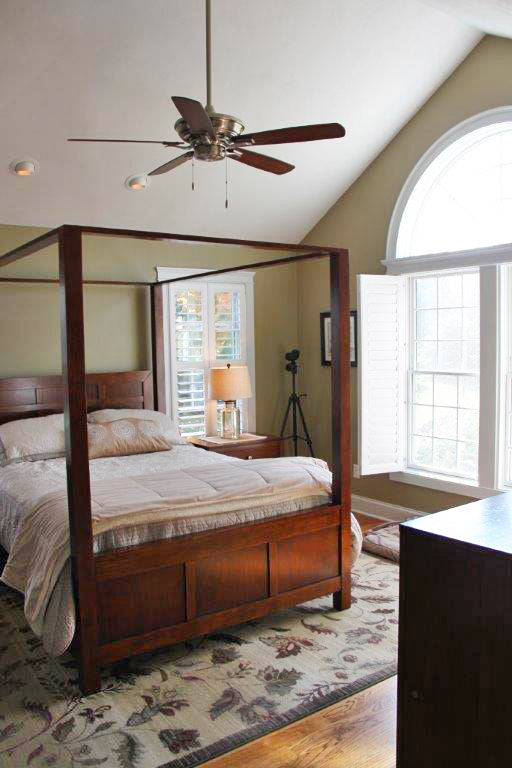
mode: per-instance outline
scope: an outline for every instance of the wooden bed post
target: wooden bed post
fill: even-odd
[[[350,370],[350,321],[349,268],[348,251],[330,252],[331,335],[332,341],[331,388],[332,400],[332,503],[341,505],[341,534],[340,547],[341,569],[341,590],[333,595],[334,607],[338,610],[349,608],[351,604],[351,580],[350,565],[351,543],[351,477]]]
[[[165,359],[164,350],[163,323],[163,285],[157,283],[150,286],[151,298],[151,333],[152,355],[152,364],[154,395],[154,409],[166,413]]]
[[[86,695],[99,691],[97,598],[95,568],[93,548],[87,426],[82,269],[82,236],[80,227],[64,226],[60,229],[59,242],[60,317],[64,406],[64,417],[71,560],[77,618],[77,635],[79,642],[79,686]]]

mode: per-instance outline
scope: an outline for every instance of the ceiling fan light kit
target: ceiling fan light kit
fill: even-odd
[[[149,177],[164,174],[193,159],[205,162],[215,162],[229,159],[277,175],[287,174],[296,166],[273,157],[250,151],[246,147],[340,138],[345,135],[345,129],[338,123],[330,123],[284,128],[244,134],[245,126],[240,118],[227,114],[216,112],[212,103],[211,28],[211,0],[205,0],[206,6],[206,82],[207,98],[205,108],[199,101],[186,97],[173,96],[172,100],[181,116],[174,125],[181,142],[148,140],[114,139],[67,139],[70,141],[148,143],[157,143],[168,148],[183,149],[184,153],[159,166],[146,175]],[[141,189],[131,185],[130,189]]]
[[[125,181],[125,186],[130,190],[143,190],[148,189],[150,184],[149,180],[147,176],[143,174],[129,176]]]
[[[15,160],[10,163],[9,168],[10,172],[15,175],[21,177],[34,176],[37,172],[39,167],[36,161],[29,159],[22,160]]]

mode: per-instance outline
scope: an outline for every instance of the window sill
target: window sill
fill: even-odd
[[[394,481],[451,493],[477,499],[481,499],[500,494],[502,491],[479,486],[476,482],[470,480],[447,476],[408,469],[404,471],[390,473],[389,478]]]

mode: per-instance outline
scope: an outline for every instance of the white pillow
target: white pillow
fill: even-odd
[[[63,414],[55,414],[50,416],[21,419],[1,425],[0,430],[0,466],[6,466],[10,464],[25,461],[34,461],[65,456],[64,431],[64,425]]]
[[[141,409],[104,409],[92,412],[88,416],[88,422],[91,424],[107,423],[121,419],[139,419],[152,421],[157,423],[164,438],[172,445],[186,444],[186,440],[181,437],[177,424],[169,417],[165,414],[157,411]]]

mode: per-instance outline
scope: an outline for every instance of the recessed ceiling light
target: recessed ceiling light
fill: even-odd
[[[145,175],[135,175],[126,179],[125,184],[126,187],[131,190],[146,190],[149,186],[149,178]]]
[[[34,160],[30,159],[25,159],[23,160],[16,160],[12,161],[9,167],[10,171],[15,175],[20,176],[32,176],[37,172],[38,168],[38,164]]]

